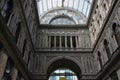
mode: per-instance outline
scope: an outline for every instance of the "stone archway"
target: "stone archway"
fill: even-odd
[[[76,73],[76,74],[78,78],[78,80],[80,80],[81,76],[81,71],[79,66],[73,61],[69,59],[61,58],[63,59],[59,59],[51,63],[48,68],[47,73],[47,78],[49,78],[50,74],[54,71],[60,68],[67,68],[71,70]]]

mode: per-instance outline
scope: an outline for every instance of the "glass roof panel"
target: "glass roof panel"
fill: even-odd
[[[69,24],[70,25],[75,24],[74,20],[72,20],[72,19],[65,16],[61,16],[59,17],[58,17],[50,21],[50,24],[55,25],[65,25]]]
[[[84,20],[86,17],[86,22],[89,16],[91,5],[93,1],[94,0],[36,0],[37,2],[38,11],[39,15],[40,23],[43,24],[41,23],[46,23],[44,22],[40,22],[43,21],[44,21],[46,20],[42,20],[42,19],[46,19],[46,17],[42,17],[48,14],[53,12],[54,14],[52,15],[57,14],[58,14],[58,10],[60,12],[59,10],[68,10],[67,9],[71,11],[72,9],[73,11],[71,12],[75,13],[73,12],[77,12],[77,14],[82,14],[83,17],[84,15]],[[48,22],[48,23],[45,24],[49,24],[49,22],[47,20],[46,22]],[[63,15],[65,12],[61,12]],[[55,11],[53,11],[53,10],[57,10],[56,11],[56,14]],[[79,22],[78,20],[78,23],[79,24],[82,24],[80,23]],[[66,12],[67,14],[68,11],[66,11]],[[70,15],[69,17],[71,17]]]

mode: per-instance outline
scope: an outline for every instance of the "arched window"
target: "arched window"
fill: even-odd
[[[56,25],[67,25],[70,24],[68,25],[76,24],[74,20],[71,18],[67,16],[63,15],[56,17],[51,20],[49,24]]]
[[[75,73],[69,69],[58,69],[56,70],[52,73],[51,74],[49,78],[49,80],[78,80],[78,79]]]
[[[13,1],[11,0],[5,0],[4,3],[3,7],[1,11],[1,13],[5,19],[6,23],[8,21],[10,16],[13,5]]]
[[[106,3],[104,3],[103,6],[103,7],[106,12],[107,8]]]
[[[66,59],[60,58],[62,59],[55,60],[55,61],[50,64],[52,65],[49,65],[48,69],[47,67],[47,78],[50,80],[80,80],[81,78],[81,70],[79,66],[78,67],[78,63],[77,65],[74,61]],[[53,79],[56,78],[58,79]]]
[[[101,54],[98,50],[98,55],[97,53],[99,62],[101,68],[102,68],[102,64],[103,66],[102,61]]]
[[[86,24],[88,20],[87,20],[89,17],[92,5],[92,3],[95,1],[93,0],[36,0],[37,2],[37,6],[40,22],[42,24],[50,24],[49,21],[54,17],[58,15],[66,14],[71,17],[74,18],[75,22],[77,22],[77,24]],[[57,18],[56,20],[52,21],[52,25],[54,23],[55,25],[62,24],[60,23],[67,25],[69,25],[69,22],[71,25],[71,21],[73,23],[70,19],[66,18]],[[76,25],[75,23],[74,25]]]
[[[112,28],[113,33],[112,34],[112,38],[114,36],[118,44],[119,46],[120,44],[120,37],[119,28],[118,28],[120,25],[115,23],[113,23]]]
[[[113,22],[112,29],[113,33],[115,36],[118,32],[118,24],[114,23]]]
[[[108,59],[109,59],[111,55],[108,44],[108,42],[105,38],[104,43],[105,48],[107,55]]]

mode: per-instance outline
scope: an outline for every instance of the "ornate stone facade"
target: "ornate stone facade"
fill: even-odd
[[[70,69],[75,72],[78,78],[78,80],[120,80],[120,0],[94,0],[90,18],[87,25],[41,25],[38,17],[36,2],[35,0],[1,0],[0,3],[0,59],[0,80],[48,80],[51,73],[55,70],[61,68],[66,68]]]

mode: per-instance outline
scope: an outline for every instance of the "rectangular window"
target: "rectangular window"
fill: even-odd
[[[70,36],[67,36],[67,47],[70,48]]]
[[[48,36],[48,45],[50,48],[54,48],[52,47],[57,48],[71,48],[71,44],[72,46],[72,48],[76,48],[77,47],[78,37],[79,36]],[[71,43],[71,41],[72,41],[72,42]]]
[[[72,37],[73,48],[76,48],[76,38],[77,37],[73,36]]]
[[[65,48],[65,36],[60,37],[62,38],[61,42],[62,40],[62,48]]]
[[[58,48],[60,45],[60,37],[58,36],[56,36],[56,47]]]
[[[51,43],[50,41],[51,45],[51,48],[55,47],[54,46],[54,36],[51,36]]]

